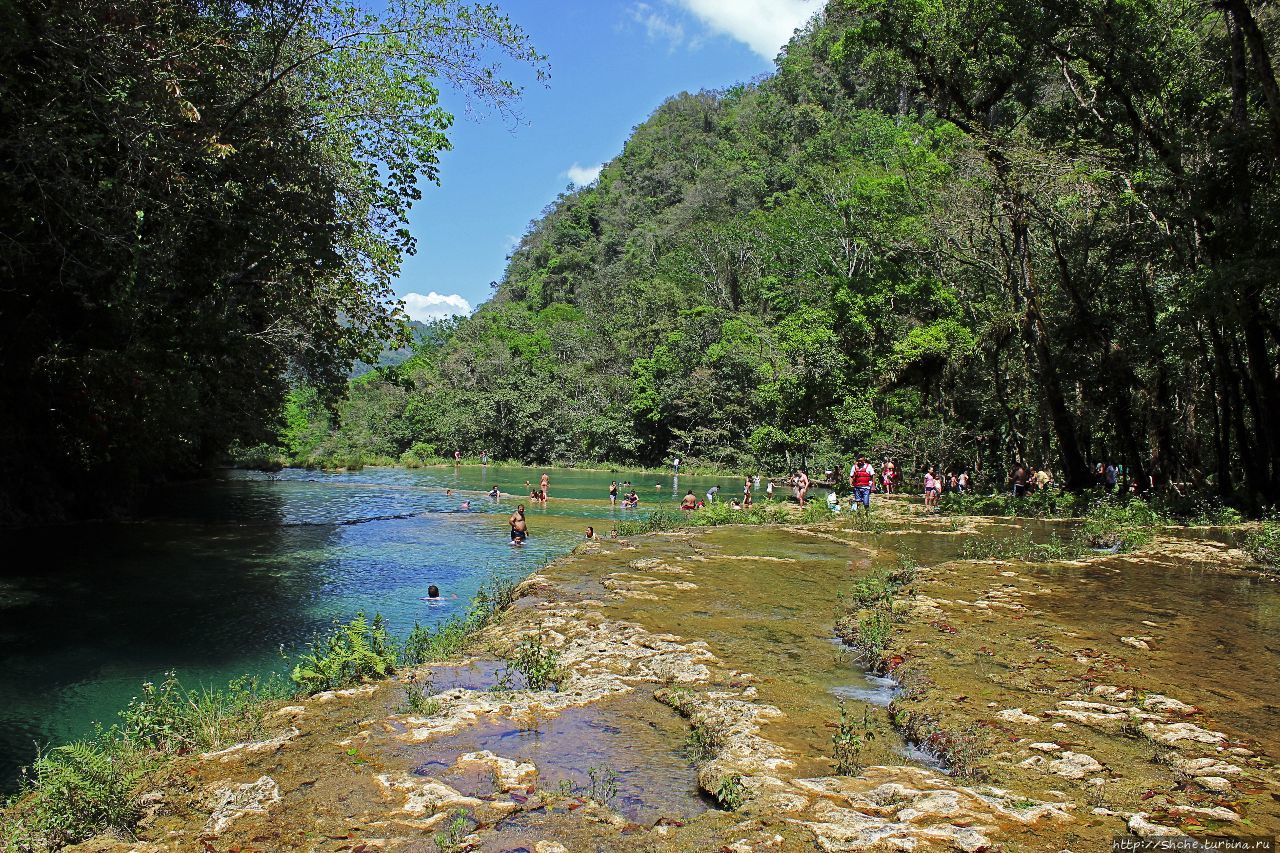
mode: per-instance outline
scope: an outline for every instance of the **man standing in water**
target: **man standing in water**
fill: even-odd
[[[867,461],[865,456],[859,455],[855,464],[851,468],[849,476],[849,483],[853,491],[854,504],[862,503],[864,511],[869,512],[872,486],[874,482],[874,469]]]
[[[548,495],[549,476],[545,472],[541,474],[540,483],[540,490],[542,497],[544,503]]]
[[[511,529],[511,544],[516,546],[523,545],[527,537],[527,524],[525,518],[525,506],[521,503],[510,517],[509,522]]]

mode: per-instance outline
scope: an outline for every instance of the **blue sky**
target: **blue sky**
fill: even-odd
[[[779,47],[821,6],[821,0],[501,0],[501,7],[530,34],[536,47],[548,56],[552,72],[548,88],[531,81],[519,106],[521,125],[481,111],[468,117],[463,99],[447,92],[444,103],[459,117],[451,134],[454,149],[442,158],[442,187],[428,186],[411,216],[410,230],[418,239],[418,255],[406,259],[396,290],[415,319],[469,311],[492,294],[489,283],[501,278],[507,255],[532,220],[569,184],[593,181],[600,164],[616,156],[632,130],[668,97],[681,91],[721,88],[769,73]]]

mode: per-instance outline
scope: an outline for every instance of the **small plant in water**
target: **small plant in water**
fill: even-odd
[[[745,790],[741,780],[741,775],[734,775],[722,777],[715,792],[715,796],[720,805],[730,811],[737,811],[745,802]]]
[[[588,767],[589,784],[587,794],[588,798],[604,806],[608,806],[613,799],[617,796],[619,789],[618,781],[619,777],[612,769],[607,767]]]
[[[878,664],[888,646],[893,629],[892,604],[885,603],[865,612],[857,621],[856,634],[853,645],[861,662],[865,665]]]
[[[489,688],[490,692],[499,693],[505,693],[512,692],[515,688],[513,674],[509,668],[504,667],[495,673],[495,683]]]
[[[462,849],[463,841],[470,831],[473,824],[468,813],[463,809],[458,809],[452,813],[452,818],[446,828],[434,835],[434,841],[439,853],[456,853]]]
[[[434,687],[429,677],[424,683],[412,682],[405,686],[403,703],[397,711],[402,714],[411,714],[424,717],[434,716],[439,713],[441,706],[440,700],[434,697]]]
[[[519,672],[524,676],[527,687],[532,690],[541,690],[558,685],[562,676],[559,670],[559,654],[553,649],[544,647],[540,638],[532,637],[524,639],[513,658],[507,661],[508,666]]]
[[[718,733],[702,722],[698,722],[693,725],[685,743],[685,752],[690,761],[696,764],[704,763],[714,758],[722,746],[722,740]]]
[[[861,753],[864,746],[875,738],[875,727],[870,715],[869,709],[864,708],[861,725],[856,724],[851,718],[844,702],[839,701],[839,718],[833,738],[833,757],[836,775],[848,776],[857,775],[865,768],[861,760]]]

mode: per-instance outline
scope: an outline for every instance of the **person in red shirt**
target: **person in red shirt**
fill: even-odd
[[[853,492],[855,506],[859,503],[863,504],[864,511],[869,512],[872,486],[874,482],[875,474],[873,467],[869,464],[864,456],[859,456],[854,466],[850,468],[849,482]]]

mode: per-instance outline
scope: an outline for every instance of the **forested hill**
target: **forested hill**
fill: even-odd
[[[857,450],[920,464],[1006,470],[1015,460],[1050,465],[1071,487],[1087,484],[1091,462],[1104,459],[1255,502],[1280,499],[1280,380],[1277,376],[1276,169],[1280,140],[1280,97],[1274,73],[1275,11],[1240,0],[1217,5],[1187,0],[1071,4],[832,0],[821,19],[787,46],[773,75],[759,84],[672,97],[638,128],[595,184],[565,193],[530,226],[492,300],[467,320],[443,329],[408,362],[354,382],[333,431],[306,389],[294,396],[287,440],[296,459],[372,455],[413,460],[455,450],[532,461],[657,463],[672,456],[748,469],[796,462],[831,466]]]

